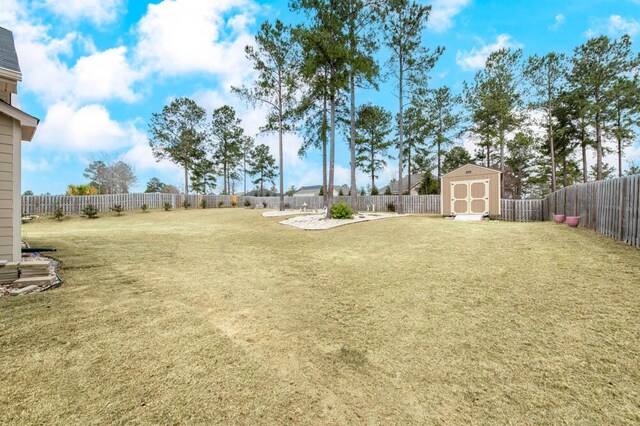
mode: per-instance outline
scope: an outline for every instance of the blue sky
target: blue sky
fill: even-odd
[[[86,182],[81,173],[90,161],[103,155],[120,156],[133,164],[140,179],[134,190],[143,190],[148,179],[153,176],[180,187],[180,170],[169,162],[156,163],[151,155],[146,137],[148,119],[172,98],[186,96],[194,98],[209,111],[226,103],[236,107],[248,133],[255,134],[265,118],[264,111],[248,109],[228,91],[230,86],[251,83],[252,71],[244,56],[243,47],[252,41],[252,35],[261,21],[278,17],[289,23],[300,19],[287,10],[287,0],[169,0],[149,2],[137,0],[1,0],[0,25],[14,32],[23,75],[19,91],[22,108],[42,120],[34,141],[23,144],[23,190],[31,189],[36,193],[63,193],[69,184]],[[593,35],[606,34],[615,37],[627,32],[640,45],[640,0],[491,1],[485,0],[434,0],[432,18],[423,40],[429,46],[445,45],[446,51],[432,72],[432,86],[449,85],[456,90],[480,68],[491,51],[504,46],[521,47],[526,55],[551,51],[569,52]],[[315,152],[303,160],[296,157],[301,138],[288,134],[285,144],[285,185],[309,185],[321,182],[320,156]],[[380,91],[360,91],[357,103],[373,102],[395,112],[397,102],[389,85],[382,85]],[[339,140],[337,154],[337,183],[348,182],[348,155],[345,140]],[[273,135],[260,137],[259,141],[275,148],[277,139]],[[629,159],[640,160],[640,148],[637,143],[628,153]],[[380,179],[385,181],[393,177],[395,168],[391,164]],[[470,141],[459,141],[469,147]]]

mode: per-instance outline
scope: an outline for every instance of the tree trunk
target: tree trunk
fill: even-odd
[[[552,113],[551,108],[548,108],[547,115],[548,113],[548,134],[550,147],[551,165],[551,191],[555,192],[557,188],[556,166],[555,151],[555,144],[553,132],[552,121]]]
[[[373,132],[372,131],[371,140],[371,190],[372,192],[375,187],[375,154],[373,142],[374,138]]]
[[[398,194],[396,210],[398,213],[402,214],[404,209],[403,208],[402,181],[403,167],[403,151],[404,137],[403,130],[404,132],[403,123],[403,86],[404,70],[402,46],[401,45],[399,56],[399,108],[398,121],[399,129],[398,136],[399,134],[398,143],[399,150],[398,163]]]
[[[504,182],[505,170],[505,164],[504,160],[505,154],[505,136],[504,131],[501,124],[500,135],[499,133],[500,143],[500,169],[502,174],[501,185],[501,197],[505,199],[505,186]]]
[[[330,138],[329,170],[329,178],[327,198],[328,201],[326,217],[331,219],[331,207],[333,203],[334,181],[335,152],[335,132],[336,108],[335,89],[331,88],[331,94],[330,105],[331,109]],[[332,79],[335,72],[332,67]]]
[[[283,117],[282,94],[282,72],[279,68],[278,75],[278,92],[279,134],[279,202],[279,210],[282,211],[284,210],[284,183],[283,158]]]
[[[358,211],[357,191],[356,174],[356,152],[355,143],[356,135],[355,122],[356,118],[355,105],[356,105],[355,98],[355,78],[353,72],[353,67],[352,65],[349,76],[350,84],[350,99],[351,107],[350,140],[351,173],[351,183],[350,181],[351,189],[351,207],[356,214]]]
[[[327,164],[327,135],[328,115],[327,98],[325,94],[324,98],[323,115],[323,124],[322,145],[323,167],[323,204],[326,208],[328,206],[327,201],[328,187]]]
[[[407,180],[408,180],[407,186],[407,190],[410,196],[411,184],[411,176],[412,172],[411,165],[411,147],[409,144],[408,149],[408,156],[407,160],[408,168]]]
[[[621,112],[618,108],[616,112],[617,114],[617,127],[618,131],[617,138],[617,145],[618,167],[618,173],[619,177],[623,177],[622,164],[622,159],[623,155],[622,148],[621,125]]]
[[[185,179],[184,188],[184,192],[186,196],[189,193],[188,188],[188,167],[186,163],[184,165],[184,181]]]
[[[587,157],[587,151],[586,136],[584,118],[581,118],[581,139],[582,161],[582,165],[583,183],[588,183]]]
[[[602,137],[601,132],[600,111],[598,111],[595,118],[596,136],[597,165],[596,166],[596,180],[602,180],[602,164],[603,160]],[[596,91],[595,103],[600,106],[600,100],[598,91]]]

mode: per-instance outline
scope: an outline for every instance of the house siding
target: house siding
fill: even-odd
[[[13,172],[14,168],[15,148],[14,144],[16,127],[20,133],[20,126],[15,124],[13,119],[0,113],[0,259],[4,259],[12,261],[16,260],[14,254],[15,249],[13,240],[16,235],[16,224],[14,210],[15,190],[16,184]],[[17,235],[19,241],[19,221],[17,224]]]

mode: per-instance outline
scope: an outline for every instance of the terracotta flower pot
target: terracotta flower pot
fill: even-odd
[[[565,220],[565,215],[556,214],[554,215],[553,216],[554,222],[557,224],[562,224]]]
[[[580,220],[580,216],[569,216],[566,218],[566,222],[569,227],[578,227]]]

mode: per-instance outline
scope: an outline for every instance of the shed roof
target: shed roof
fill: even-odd
[[[12,32],[4,28],[0,27],[0,67],[14,72],[20,74],[21,72]]]
[[[442,176],[442,178],[444,178],[450,175],[453,175],[459,172],[464,169],[470,169],[472,168],[481,169],[488,172],[489,173],[494,173],[501,174],[501,171],[496,169],[490,168],[469,163],[458,168]]]

